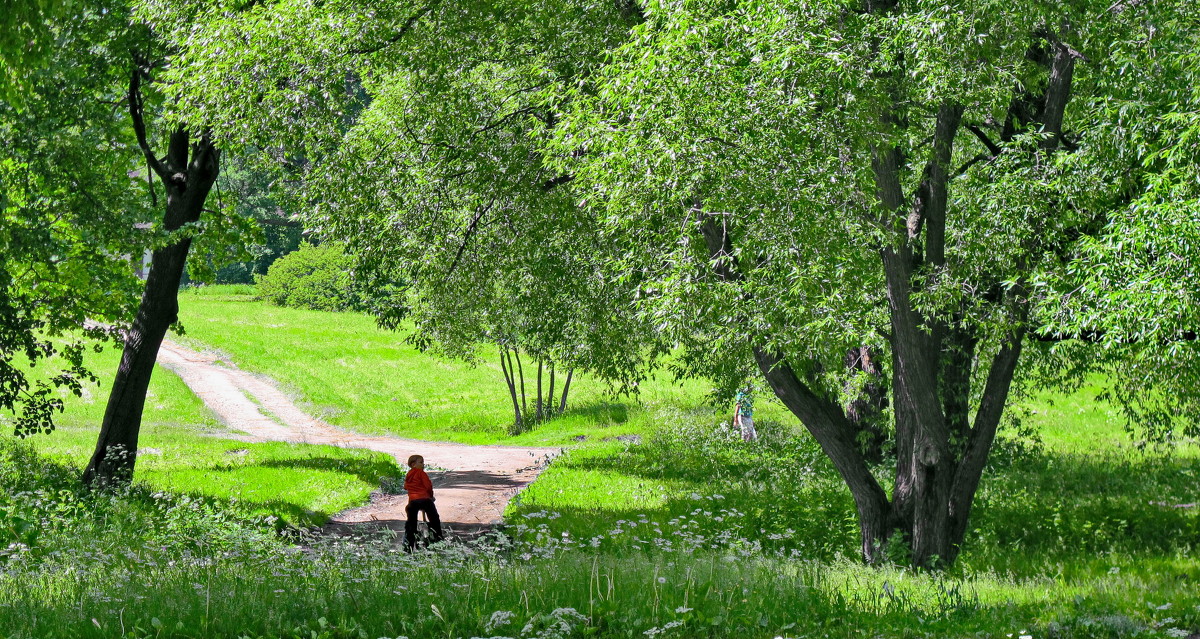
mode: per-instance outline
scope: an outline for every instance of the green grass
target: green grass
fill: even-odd
[[[405,334],[381,330],[368,315],[345,312],[333,313],[276,307],[223,287],[208,287],[182,295],[180,316],[187,335],[181,340],[193,347],[214,349],[231,357],[240,367],[269,376],[298,397],[309,410],[333,424],[357,432],[477,444],[570,445],[579,438],[602,439],[625,434],[646,434],[655,428],[654,417],[642,405],[698,406],[705,400],[709,385],[696,380],[677,384],[664,372],[642,385],[637,400],[613,397],[606,385],[585,375],[576,375],[572,382],[567,413],[515,438],[506,434],[513,415],[495,349],[483,348],[481,364],[473,366],[423,353],[405,341]],[[761,418],[793,421],[780,404],[762,401]],[[527,384],[532,394],[534,385],[526,369]]]
[[[0,635],[14,638],[99,637],[292,637],[296,638],[427,637],[1006,637],[1164,637],[1200,627],[1200,593],[1193,587],[1200,571],[1187,553],[1132,557],[1078,552],[1072,557],[1093,567],[1085,576],[1051,566],[1029,577],[993,570],[928,575],[895,568],[870,569],[846,559],[815,559],[804,549],[765,548],[748,528],[715,530],[703,513],[666,525],[661,538],[633,547],[629,531],[599,530],[600,544],[559,534],[554,513],[529,519],[528,542],[486,542],[409,556],[387,543],[312,540],[302,551],[273,536],[270,529],[196,501],[136,491],[119,495],[73,493],[73,473],[8,443],[0,444],[0,539],[22,519],[49,522],[25,548],[8,545],[0,572]],[[653,443],[665,452],[683,440],[678,436]],[[734,449],[726,458],[742,458],[745,451]]]
[[[250,443],[228,438],[234,433],[223,427],[176,375],[158,366],[153,375],[143,415],[136,472],[137,480],[150,488],[218,500],[239,502],[239,511],[274,515],[293,525],[322,525],[331,514],[365,502],[370,492],[379,487],[380,477],[394,477],[401,473],[391,456],[370,451],[324,446],[275,443]],[[85,384],[83,396],[78,399],[64,390],[65,412],[56,419],[57,427],[52,434],[31,436],[28,441],[47,458],[81,469],[92,455],[120,352],[110,348],[101,353],[88,353],[87,364],[100,378],[99,384]]]
[[[340,409],[331,419],[359,430],[375,415],[377,431],[471,441],[575,444],[511,505],[504,539],[407,556],[388,543],[309,540],[299,549],[251,514],[291,507],[264,495],[250,514],[226,498],[179,496],[196,484],[211,492],[219,477],[239,491],[274,490],[285,503],[319,511],[301,487],[272,487],[276,473],[335,472],[364,487],[377,471],[370,461],[340,463],[298,447],[219,442],[251,450],[245,457],[181,451],[164,431],[161,455],[144,455],[138,472],[163,464],[157,487],[118,495],[80,494],[73,488],[77,471],[0,441],[0,549],[0,618],[0,636],[37,637],[636,637],[1169,637],[1200,631],[1199,508],[1176,507],[1200,501],[1200,456],[1194,443],[1139,447],[1126,434],[1119,413],[1097,401],[1094,383],[1073,395],[1041,394],[1024,403],[1024,426],[1039,434],[1040,445],[1007,434],[999,440],[973,509],[970,530],[959,564],[943,574],[861,566],[854,559],[858,533],[849,494],[806,433],[770,401],[764,403],[760,442],[746,443],[724,428],[724,415],[700,405],[702,383],[681,389],[656,381],[646,404],[607,399],[599,386],[581,394],[584,409],[519,438],[504,438],[507,404],[498,373],[435,360],[405,347],[394,334],[380,333],[362,315],[297,313],[222,294],[186,298],[184,315],[193,339],[224,349],[239,365],[275,376],[316,406]],[[156,375],[157,429],[179,434],[178,447],[192,446],[215,428],[184,389],[162,387]],[[425,417],[392,417],[390,397],[404,389],[440,408]],[[39,443],[42,451],[76,463],[78,458],[44,445],[73,426]],[[328,482],[330,493],[362,496]],[[356,392],[365,392],[357,407],[343,403]],[[346,370],[323,364],[347,357]],[[641,440],[612,438],[633,431]],[[468,391],[475,401],[452,401]]]

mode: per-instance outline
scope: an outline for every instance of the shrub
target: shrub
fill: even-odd
[[[259,298],[280,306],[327,311],[338,311],[356,309],[361,303],[351,289],[351,270],[354,259],[346,253],[340,244],[330,243],[315,245],[304,243],[298,250],[279,259],[270,267],[266,275],[256,276]]]

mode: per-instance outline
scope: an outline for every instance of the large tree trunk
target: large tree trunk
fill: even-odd
[[[104,485],[131,481],[133,475],[142,416],[146,394],[159,349],[167,331],[178,315],[178,290],[191,242],[190,238],[183,238],[168,246],[155,250],[140,307],[133,323],[126,333],[124,351],[112,388],[94,453],[84,473],[83,481],[89,485]],[[131,80],[129,96],[131,115],[139,143],[152,169],[164,184],[167,196],[163,227],[170,233],[199,220],[208,194],[217,177],[219,169],[219,153],[206,134],[194,143],[190,143],[187,129],[181,126],[171,133],[167,156],[160,162],[151,151],[146,140],[139,86],[140,76],[136,71]]]

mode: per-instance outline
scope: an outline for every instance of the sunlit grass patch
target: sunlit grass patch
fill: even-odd
[[[706,402],[709,384],[696,380],[676,383],[668,372],[658,371],[642,384],[637,398],[613,397],[607,385],[581,372],[573,377],[566,413],[514,438],[506,434],[514,415],[494,347],[480,349],[481,362],[474,366],[424,353],[405,341],[407,333],[380,330],[369,315],[349,312],[323,312],[277,307],[245,297],[186,294],[182,296],[180,316],[187,335],[175,338],[196,349],[216,349],[230,357],[239,367],[271,377],[294,395],[306,409],[335,425],[358,432],[467,443],[559,446],[629,434],[647,434],[657,426],[654,416],[645,411],[644,405],[694,408]],[[764,398],[760,411],[762,418],[796,422],[778,403]],[[532,393],[534,370],[526,370],[526,381]]]
[[[403,475],[391,456],[366,450],[301,444],[257,443],[230,439],[237,434],[218,422],[206,407],[176,375],[158,366],[152,378],[142,422],[135,480],[146,487],[228,502],[236,500],[238,512],[277,516],[291,525],[322,525],[331,514],[366,502],[371,491],[379,487],[381,478]],[[88,353],[87,363],[100,379],[99,383],[85,385],[82,399],[64,393],[65,413],[56,417],[57,429],[49,434],[31,436],[27,441],[42,454],[75,470],[79,475],[93,453],[111,383],[121,354],[113,348],[99,353]],[[0,439],[11,438],[11,433],[2,433]]]

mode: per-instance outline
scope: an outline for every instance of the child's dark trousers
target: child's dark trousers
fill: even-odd
[[[440,517],[432,499],[418,499],[409,501],[405,508],[407,518],[405,528],[405,544],[407,550],[413,550],[416,545],[416,534],[418,523],[418,512],[423,510],[426,514],[430,529],[433,534],[434,541],[439,541],[443,539]]]

